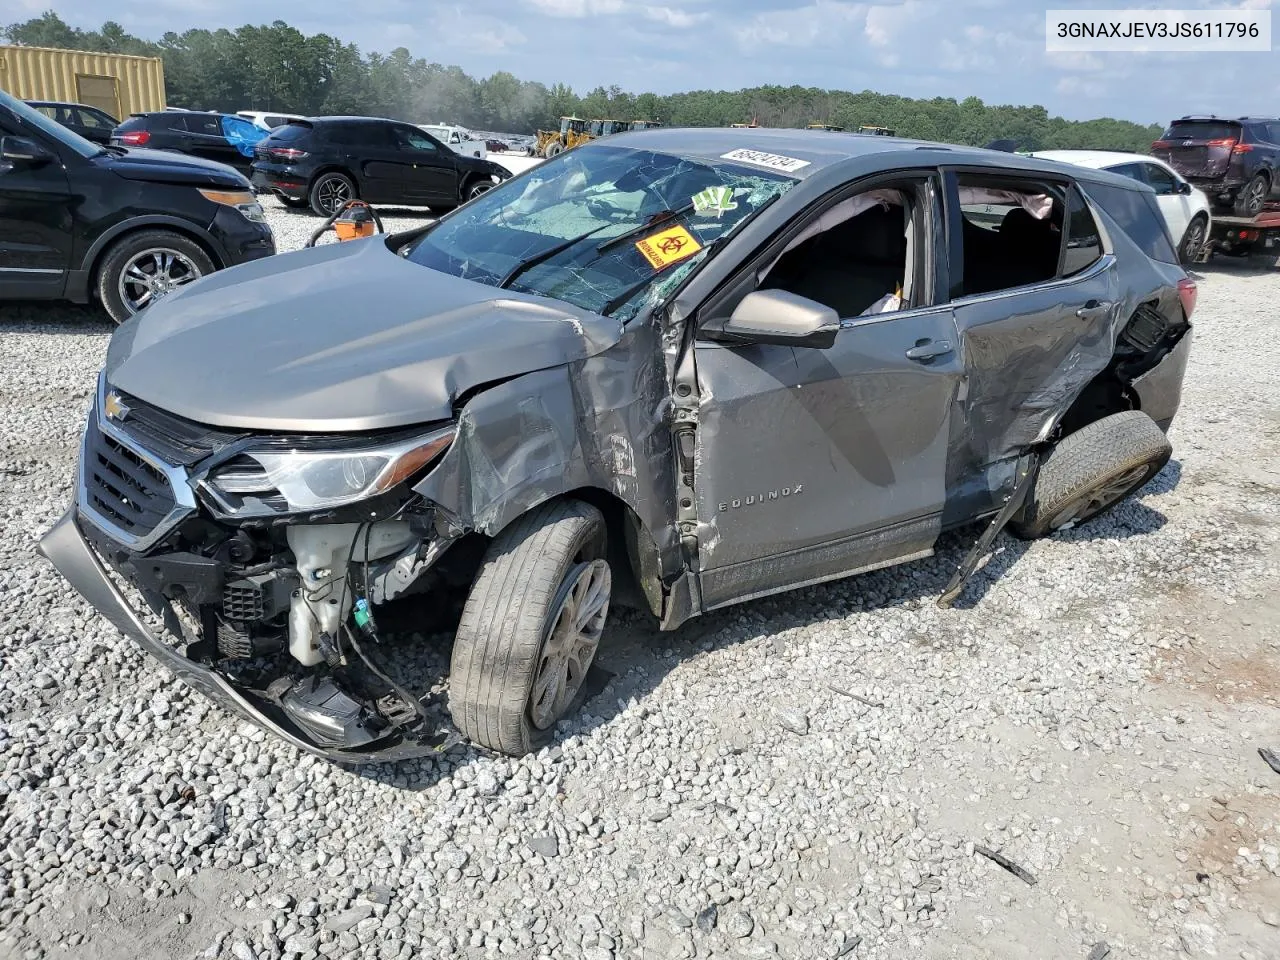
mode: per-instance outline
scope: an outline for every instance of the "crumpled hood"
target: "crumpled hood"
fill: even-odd
[[[378,429],[449,419],[456,397],[479,385],[593,356],[618,342],[620,322],[564,304],[450,276],[402,259],[388,249],[382,236],[266,258],[214,274],[172,294],[122,325],[111,341],[106,366],[109,385],[169,412],[209,425],[269,431],[337,432]]]

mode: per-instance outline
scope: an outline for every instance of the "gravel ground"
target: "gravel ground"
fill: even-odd
[[[1051,958],[1120,957],[1216,956],[1258,960],[1280,956],[1280,779],[1257,755],[1258,746],[1280,747],[1280,313],[1280,275],[1211,264],[1202,278],[1195,347],[1172,462],[1140,495],[1097,522],[1030,546],[1004,537],[954,611],[932,605],[968,540],[949,536],[935,559],[734,608],[661,636],[636,619],[615,623],[601,659],[612,679],[550,748],[516,762],[462,748],[438,761],[351,771],[301,755],[190,693],[93,613],[32,549],[69,501],[79,429],[111,328],[91,308],[4,305],[0,318],[0,862],[0,956],[106,958],[537,957]],[[282,250],[299,245],[317,221],[273,205],[270,212]],[[975,852],[976,843],[1031,872],[1032,885]]]

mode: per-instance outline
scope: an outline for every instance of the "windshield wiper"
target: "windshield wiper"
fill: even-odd
[[[506,289],[521,275],[531,269],[545,262],[560,253],[615,224],[605,223],[580,235],[561,242],[518,264],[496,285],[500,289]]]
[[[622,242],[632,237],[645,232],[660,224],[668,222],[693,210],[695,205],[691,202],[675,210],[666,210],[654,215],[646,222],[607,240],[597,246],[597,253],[602,253]]]

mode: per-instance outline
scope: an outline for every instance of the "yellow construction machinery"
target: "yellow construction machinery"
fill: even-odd
[[[824,124],[809,124],[806,129],[815,130],[834,131],[839,132],[844,130],[844,127],[836,125]]]
[[[535,144],[529,148],[529,155],[549,158],[589,140],[594,138],[588,131],[588,120],[576,117],[568,116],[560,118],[560,129],[550,131],[538,130]]]
[[[859,127],[857,132],[861,134],[885,136],[895,136],[895,130],[890,128],[878,126],[863,125]]]

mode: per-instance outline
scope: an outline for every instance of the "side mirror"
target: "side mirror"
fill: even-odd
[[[46,149],[34,140],[27,138],[15,136],[0,137],[0,162],[16,165],[39,166],[53,159],[53,155]]]
[[[840,326],[839,315],[835,310],[822,304],[786,291],[770,289],[749,293],[739,303],[722,328],[723,334],[751,342],[825,349],[833,345]]]
[[[1190,183],[1181,180],[1176,182],[1175,193],[1182,195],[1190,195],[1192,191],[1192,187]]]

